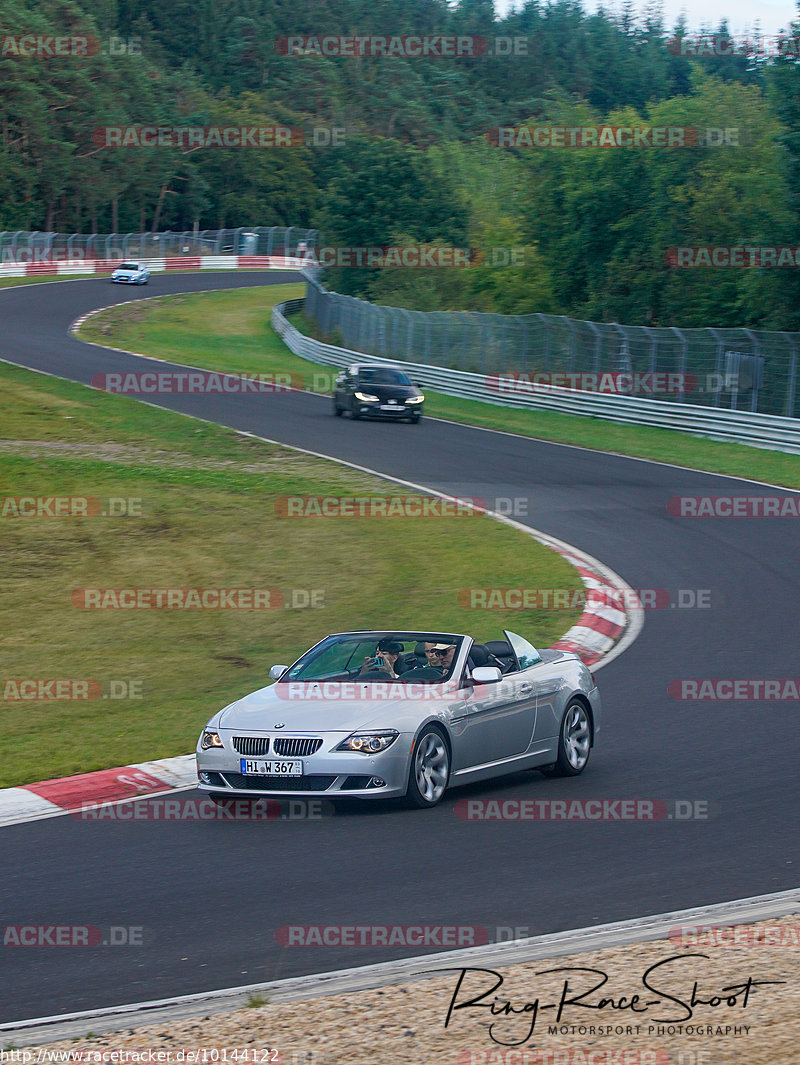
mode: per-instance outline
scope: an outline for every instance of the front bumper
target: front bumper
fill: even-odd
[[[139,277],[112,277],[111,280],[113,283],[124,284],[140,284],[145,283],[149,278]]]
[[[303,776],[298,778],[243,776],[240,771],[240,755],[233,748],[231,735],[220,731],[225,747],[196,750],[199,790],[236,797],[305,798],[385,798],[402,796],[406,793],[413,735],[401,733],[386,751],[373,755],[333,751],[345,738],[349,733],[323,734],[323,746],[314,754],[300,759],[303,763]]]
[[[397,419],[414,416],[415,417],[421,416],[423,412],[423,404],[418,404],[410,406],[399,405],[394,409],[388,409],[389,405],[382,406],[375,403],[358,403],[358,410],[361,417],[369,417],[393,419]]]

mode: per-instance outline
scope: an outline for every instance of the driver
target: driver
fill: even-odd
[[[429,667],[440,669],[442,672],[442,676],[446,676],[449,672],[452,666],[456,648],[454,644],[439,642],[426,642],[425,647],[425,653],[427,661]]]

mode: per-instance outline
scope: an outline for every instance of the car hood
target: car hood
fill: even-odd
[[[393,697],[398,685],[386,685],[386,697],[372,697],[369,684],[352,683],[332,689],[329,684],[325,690],[314,684],[276,684],[257,690],[225,708],[218,717],[218,727],[226,730],[266,732],[273,733],[277,724],[282,724],[281,733],[340,732],[347,734],[357,729],[393,727],[401,731],[414,729],[419,721],[433,713],[448,699],[432,692],[430,698],[411,698]]]
[[[399,401],[404,401],[405,399],[419,394],[418,390],[407,386],[376,383],[376,384],[367,383],[358,385],[358,390],[367,393],[376,395],[382,400],[395,399]]]

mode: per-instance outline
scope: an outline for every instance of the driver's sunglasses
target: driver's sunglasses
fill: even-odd
[[[443,650],[432,649],[426,652],[426,654],[444,658],[453,648],[448,648]]]

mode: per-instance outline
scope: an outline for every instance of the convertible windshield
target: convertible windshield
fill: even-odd
[[[401,681],[407,673],[409,680],[434,681],[442,679],[442,670],[430,667],[425,652],[425,644],[455,647],[453,655],[449,656],[451,665],[456,661],[464,636],[426,631],[375,631],[341,634],[328,637],[297,660],[287,671],[278,683],[287,683],[295,681],[349,681],[358,677],[368,681],[385,681],[390,665],[381,655],[380,647],[394,647],[397,654],[394,664],[394,672]]]
[[[398,371],[387,369],[379,368],[377,369],[361,369],[359,373],[359,378],[364,382],[368,382],[378,384],[400,385],[410,387],[412,383],[405,373]]]

